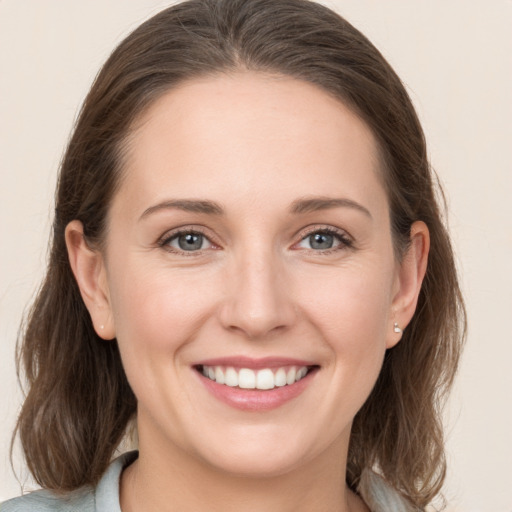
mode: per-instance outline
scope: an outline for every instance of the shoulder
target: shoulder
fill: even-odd
[[[12,499],[0,504],[0,512],[102,512],[120,512],[119,499],[119,481],[122,470],[137,458],[139,454],[135,451],[123,454],[112,462],[96,488],[87,487],[68,493],[59,495],[47,490],[40,490]]]
[[[44,512],[48,511],[57,512],[94,512],[95,508],[94,501],[94,493],[92,489],[85,489],[64,495],[57,495],[49,491],[43,490],[33,492],[20,497],[9,500],[0,505],[0,512]]]
[[[420,510],[412,505],[378,474],[371,469],[365,468],[361,474],[358,489],[358,493],[362,498],[365,503],[372,512],[419,512]]]

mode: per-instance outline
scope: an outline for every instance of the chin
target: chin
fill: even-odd
[[[240,477],[255,478],[270,478],[285,475],[294,471],[324,453],[329,444],[332,450],[333,443],[324,438],[322,443],[317,437],[309,438],[298,432],[291,433],[289,428],[284,429],[278,428],[274,425],[265,426],[245,425],[225,435],[220,439],[216,441],[211,438],[204,439],[201,447],[196,447],[196,453],[203,462],[219,471]]]
[[[232,454],[230,449],[223,453],[222,457],[217,457],[213,460],[208,460],[209,465],[214,467],[218,471],[229,474],[236,477],[247,478],[274,478],[284,475],[293,471],[305,462],[305,457],[294,453],[288,453],[275,450],[270,453],[260,447],[253,450],[233,451]]]

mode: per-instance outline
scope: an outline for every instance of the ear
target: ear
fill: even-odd
[[[415,312],[419,295],[424,277],[426,272],[430,245],[429,229],[423,221],[417,221],[411,226],[410,239],[410,244],[407,251],[398,265],[398,269],[394,289],[394,293],[392,302],[391,315],[389,320],[390,324],[388,330],[389,335],[386,347],[391,348],[399,342],[402,336],[402,332],[411,320]]]
[[[89,312],[96,333],[103,339],[112,339],[116,336],[106,276],[106,271],[103,254],[98,250],[92,249],[86,242],[83,231],[83,226],[80,221],[74,220],[67,225],[65,232],[65,238],[70,264],[84,302]]]

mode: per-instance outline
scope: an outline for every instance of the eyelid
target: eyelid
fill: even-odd
[[[203,235],[209,242],[213,246],[207,249],[220,249],[221,245],[203,226],[197,225],[184,225],[172,229],[165,232],[157,241],[158,246],[174,253],[185,254],[188,256],[202,254],[206,249],[194,251],[185,251],[172,247],[168,245],[171,240],[181,235],[193,233]],[[352,236],[347,233],[347,231],[330,225],[315,224],[304,228],[298,234],[299,240],[293,244],[292,249],[298,250],[297,245],[309,236],[315,233],[327,233],[335,236],[340,243],[341,246],[323,250],[309,249],[302,250],[309,250],[316,253],[327,253],[354,247],[354,241]]]
[[[314,233],[327,233],[336,237],[340,243],[341,246],[323,250],[311,249],[306,248],[302,250],[310,251],[321,254],[325,254],[327,253],[354,247],[354,240],[352,236],[348,234],[345,230],[328,225],[319,225],[315,225],[304,228],[298,235],[300,237],[298,241],[293,244],[292,248],[296,248],[298,244]]]
[[[204,227],[196,225],[186,225],[177,227],[165,232],[157,241],[158,246],[170,252],[182,254],[190,256],[201,254],[205,251],[211,249],[219,249],[220,245],[216,241],[212,235],[205,232],[207,231]],[[212,246],[208,248],[195,251],[186,251],[170,246],[169,242],[181,235],[185,235],[186,234],[199,234],[206,238]]]

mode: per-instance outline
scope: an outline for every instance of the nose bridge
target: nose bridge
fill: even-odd
[[[229,292],[223,305],[222,320],[225,327],[242,332],[249,338],[258,338],[277,330],[281,330],[291,324],[294,319],[294,304],[286,288],[286,273],[279,256],[272,248],[265,244],[258,244],[252,243],[242,251],[235,260],[228,276],[229,284],[228,288]]]

